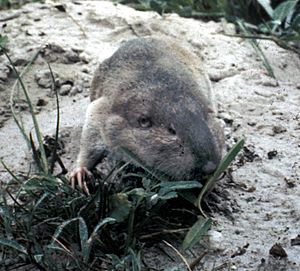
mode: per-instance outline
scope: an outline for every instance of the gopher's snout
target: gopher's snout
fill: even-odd
[[[217,163],[210,161],[209,161],[203,166],[202,170],[205,175],[209,175],[213,173],[217,168]]]
[[[215,170],[217,169],[219,162],[215,161],[207,161],[204,165],[199,163],[195,165],[195,168],[191,171],[190,175],[190,179],[194,179],[201,180],[204,176],[208,176],[214,173]]]

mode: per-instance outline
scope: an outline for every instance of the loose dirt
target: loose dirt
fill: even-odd
[[[229,216],[218,210],[213,212],[214,226],[206,243],[210,248],[210,252],[203,260],[203,270],[280,270],[293,271],[300,270],[299,243],[294,241],[300,233],[300,108],[300,61],[298,56],[281,48],[269,41],[259,41],[260,46],[270,62],[276,76],[277,80],[270,77],[248,41],[226,35],[234,33],[234,27],[226,23],[204,22],[197,20],[181,18],[175,14],[160,16],[153,12],[139,12],[125,6],[103,1],[66,1],[64,6],[48,1],[44,4],[28,4],[17,10],[0,12],[1,35],[7,35],[9,53],[18,70],[22,71],[24,67],[39,50],[39,55],[24,76],[24,80],[36,109],[38,119],[44,134],[51,135],[55,132],[56,119],[55,96],[50,90],[51,80],[47,62],[51,65],[59,92],[61,115],[61,137],[65,145],[64,153],[62,159],[67,169],[72,169],[78,149],[81,128],[88,102],[90,80],[97,65],[112,54],[122,42],[132,38],[153,35],[175,37],[201,57],[212,82],[218,106],[219,117],[225,121],[226,145],[231,147],[237,139],[245,138],[246,142],[243,152],[231,168],[231,173],[226,182],[221,180],[215,189],[227,199],[219,203],[220,209],[226,209]],[[7,58],[0,56],[0,157],[12,170],[20,175],[28,173],[28,153],[26,145],[12,117],[10,106],[10,97],[16,76],[9,67]],[[28,132],[34,128],[23,95],[16,88],[13,100],[16,112],[21,112],[24,125]],[[151,249],[145,259],[160,268],[177,265],[155,249]],[[190,253],[184,254],[190,262],[204,250],[199,246]],[[9,181],[9,176],[0,165],[0,177],[2,181]],[[226,265],[231,262],[231,269]],[[179,257],[175,257],[179,263]]]

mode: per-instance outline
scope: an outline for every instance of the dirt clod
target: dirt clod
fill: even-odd
[[[71,89],[72,89],[72,85],[70,84],[63,84],[59,90],[59,94],[63,96],[66,95],[68,95]]]
[[[50,70],[49,72],[49,68],[48,70],[40,70],[35,73],[35,80],[38,85],[43,88],[49,88],[52,86],[53,82],[52,76]],[[56,82],[58,82],[59,78],[58,74],[54,72],[53,71],[53,75]],[[58,85],[57,83],[56,85]]]
[[[270,160],[277,156],[278,153],[277,150],[272,150],[274,151],[269,151],[267,154],[269,160],[270,158]]]
[[[292,179],[285,177],[284,180],[288,188],[292,188],[296,187],[296,180],[294,179]]]
[[[288,256],[286,252],[281,245],[282,244],[277,243],[273,245],[269,251],[269,254],[275,257],[279,257],[284,258]]]
[[[234,252],[231,256],[231,258],[235,258],[236,256],[240,256],[245,254],[247,251],[248,246],[249,248],[249,243],[248,243],[242,247],[239,247],[236,252]]]
[[[300,246],[300,233],[298,236],[293,239],[291,239],[291,246]]]
[[[274,133],[275,134],[280,134],[285,132],[288,130],[286,128],[280,125],[275,125],[275,127],[274,125],[272,129]]]

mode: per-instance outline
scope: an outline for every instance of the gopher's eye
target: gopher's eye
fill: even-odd
[[[152,126],[152,122],[150,118],[146,117],[142,117],[140,118],[139,118],[138,122],[140,126],[140,127],[145,128],[150,128]]]
[[[168,132],[173,135],[176,135],[176,131],[174,127],[173,126],[172,124],[168,129]]]

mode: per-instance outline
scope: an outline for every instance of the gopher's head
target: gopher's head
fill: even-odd
[[[200,177],[212,173],[220,163],[222,143],[218,140],[216,125],[213,119],[213,115],[206,101],[201,93],[201,86],[194,79],[192,73],[178,60],[167,53],[162,53],[163,49],[148,43],[142,45],[133,43],[120,48],[114,55],[103,63],[100,69],[102,75],[101,86],[101,96],[109,105],[102,113],[100,125],[102,139],[109,149],[119,152],[123,148],[127,149],[147,165],[172,177],[177,180],[183,180]],[[95,94],[99,88],[94,81]]]

